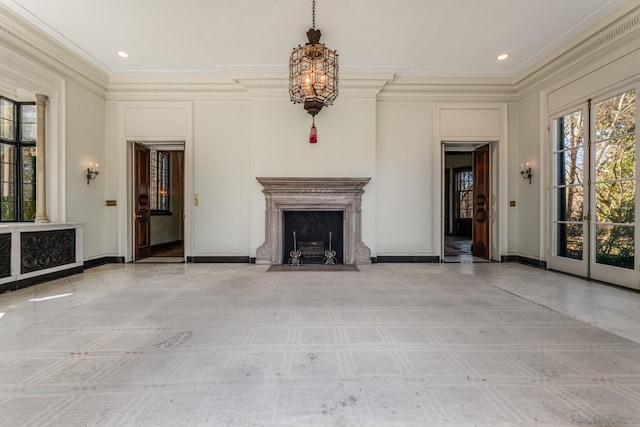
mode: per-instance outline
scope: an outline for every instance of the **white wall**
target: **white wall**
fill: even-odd
[[[517,156],[513,157],[511,162],[510,175],[513,179],[516,195],[514,199],[517,207],[509,209],[513,212],[517,212],[518,230],[518,240],[516,246],[512,248],[512,253],[534,259],[541,259],[540,236],[541,232],[540,191],[546,177],[541,174],[541,166],[540,151],[543,136],[540,131],[540,108],[539,97],[537,93],[519,101],[517,113],[519,118],[517,133]],[[531,184],[520,175],[521,163],[526,168],[527,161],[532,169],[532,180]]]
[[[431,168],[431,155],[433,142],[433,103],[424,103],[380,102],[377,108],[377,155],[376,162],[377,204],[377,255],[396,256],[431,256],[437,254],[438,249],[433,247],[432,223],[439,220],[439,213],[435,211],[433,202],[438,194],[438,189],[434,187]]]
[[[250,192],[254,183],[251,176],[250,167],[251,158],[250,151],[250,106],[248,102],[197,102],[194,108],[195,145],[193,167],[185,163],[185,171],[194,173],[194,191],[198,198],[198,206],[194,208],[194,235],[193,254],[197,256],[250,256]],[[186,204],[194,205],[194,194],[185,194]]]
[[[66,186],[66,220],[70,222],[77,222],[84,223],[84,258],[89,259],[102,257],[108,254],[106,220],[105,191],[106,180],[103,172],[105,168],[105,105],[103,100],[72,84],[67,83],[66,88],[66,112],[65,127],[66,131],[65,150],[65,169],[64,174]],[[86,176],[89,163],[100,163],[99,174],[88,186]]]
[[[125,200],[118,200],[118,187],[121,180],[119,176],[118,124],[118,104],[108,101],[105,105],[105,143],[104,150],[105,160],[100,177],[104,180],[105,190],[105,200],[110,200],[115,201],[120,204],[125,203]],[[124,256],[124,253],[119,253],[118,248],[119,239],[118,232],[118,214],[119,206],[111,206],[106,207],[105,218],[105,227],[106,236],[105,245],[107,256]]]

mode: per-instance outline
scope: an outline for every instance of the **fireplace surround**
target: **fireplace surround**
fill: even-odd
[[[256,177],[257,181],[262,185],[266,203],[265,218],[265,241],[256,251],[256,264],[265,264],[276,265],[288,262],[283,256],[284,211],[343,211],[343,263],[351,265],[371,263],[371,250],[362,242],[361,221],[361,199],[365,186],[371,178],[333,178],[285,177]]]

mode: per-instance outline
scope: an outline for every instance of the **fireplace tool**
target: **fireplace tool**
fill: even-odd
[[[301,251],[297,249],[296,237],[296,233],[294,230],[293,235],[293,250],[290,251],[290,258],[289,262],[291,266],[298,266],[302,265],[302,261],[301,256],[302,255]]]
[[[329,249],[324,252],[325,257],[323,261],[324,265],[335,265],[336,263],[336,251],[332,249],[332,232],[330,232],[329,235]]]

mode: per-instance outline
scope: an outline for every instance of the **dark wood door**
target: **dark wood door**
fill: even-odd
[[[474,184],[473,193],[474,197],[473,218],[472,247],[472,255],[486,259],[490,259],[490,153],[490,145],[486,145],[475,150],[473,156],[473,180]]]
[[[150,150],[142,145],[134,144],[134,173],[135,179],[134,183],[135,189],[134,193],[135,218],[134,222],[135,248],[135,260],[139,260],[150,256],[151,250],[150,204]]]

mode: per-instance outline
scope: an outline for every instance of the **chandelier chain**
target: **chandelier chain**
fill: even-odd
[[[312,3],[312,27],[315,31],[315,4],[316,4],[315,0],[313,0]]]

